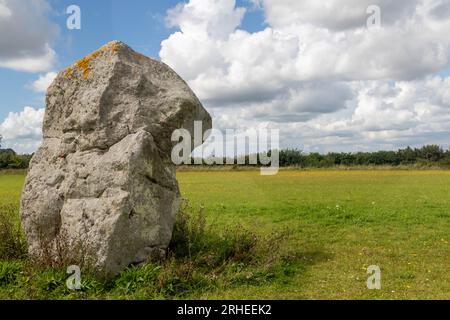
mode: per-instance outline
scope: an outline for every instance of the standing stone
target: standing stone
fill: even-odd
[[[78,263],[79,259],[89,259],[96,269],[108,275],[115,275],[130,264],[143,262],[155,251],[166,249],[171,239],[173,226],[180,203],[180,196],[175,169],[170,157],[172,147],[171,136],[174,129],[187,129],[194,137],[194,121],[202,121],[204,131],[211,129],[211,118],[187,84],[172,70],[164,64],[135,52],[125,44],[115,41],[106,45],[59,73],[47,92],[46,101],[47,105],[43,128],[44,141],[42,145],[33,157],[23,191],[21,203],[21,220],[28,239],[30,256],[48,263]]]

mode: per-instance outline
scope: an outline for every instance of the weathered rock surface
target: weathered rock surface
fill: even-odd
[[[175,218],[181,200],[175,174],[175,168],[170,159],[172,145],[171,136],[175,129],[187,129],[193,137],[194,121],[203,121],[203,130],[211,129],[211,118],[194,94],[183,80],[166,65],[135,52],[123,43],[115,41],[108,44],[59,73],[47,92],[46,101],[47,105],[43,129],[44,141],[32,160],[22,195],[21,218],[27,236],[30,256],[54,262],[64,258],[76,264],[81,255],[91,260],[98,270],[112,276],[130,264],[144,261],[156,250],[167,248],[171,238]]]

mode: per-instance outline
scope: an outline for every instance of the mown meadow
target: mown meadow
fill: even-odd
[[[66,286],[67,273],[64,266],[49,268],[35,264],[26,257],[25,244],[18,225],[19,200],[25,174],[21,172],[0,173],[0,299],[450,299],[450,170],[331,170],[283,170],[276,176],[260,176],[258,171],[182,171],[177,174],[183,196],[186,200],[179,218],[167,258],[144,266],[130,268],[114,279],[102,280],[87,270],[82,270],[82,286],[80,291],[69,291]],[[375,264],[381,268],[381,290],[368,290],[366,283],[368,277],[367,268]]]

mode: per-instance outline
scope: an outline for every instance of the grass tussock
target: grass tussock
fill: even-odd
[[[0,260],[10,260],[21,259],[26,256],[26,242],[20,225],[15,218],[17,214],[17,209],[13,206],[2,206],[0,209]]]
[[[444,170],[281,170],[277,176],[263,177],[256,171],[222,172],[178,172],[177,176],[182,194],[197,208],[203,204],[205,210],[195,210],[185,205],[179,216],[170,250],[165,257],[142,266],[132,266],[110,281],[104,282],[82,267],[80,291],[69,291],[66,285],[68,275],[64,266],[52,268],[31,264],[29,257],[15,258],[24,255],[20,245],[5,246],[6,241],[0,241],[0,248],[20,248],[0,259],[0,299],[279,299],[447,299],[450,291],[449,263],[450,197],[450,171]],[[0,210],[2,214],[8,211],[13,228],[1,228],[1,230],[18,230],[18,205],[25,175],[0,173]],[[382,271],[382,290],[367,290],[367,267],[378,264]],[[21,239],[7,235],[6,239]],[[9,235],[18,233],[1,231]]]
[[[60,232],[54,237],[49,238],[43,230],[39,230],[39,243],[40,251],[29,258],[31,263],[37,266],[44,267],[51,267],[57,269],[62,269],[68,266],[76,265],[85,270],[93,271],[94,263],[89,257],[93,257],[94,255],[91,248],[88,243],[87,239],[84,237],[75,241],[69,237],[67,233],[63,231]],[[38,224],[41,226],[44,224]]]
[[[284,279],[291,269],[290,262],[296,259],[296,255],[282,249],[282,243],[288,239],[289,235],[287,231],[269,235],[259,235],[238,224],[220,228],[206,218],[203,209],[195,211],[185,203],[178,216],[171,242],[165,258],[161,258],[139,266],[131,266],[114,279],[104,280],[98,277],[86,267],[82,268],[82,276],[81,291],[70,291],[65,284],[68,277],[65,268],[74,263],[65,259],[63,244],[56,255],[50,250],[44,252],[40,260],[26,258],[26,246],[20,227],[12,223],[13,219],[2,211],[0,216],[2,244],[0,251],[2,255],[0,259],[0,298],[6,298],[4,292],[8,292],[8,298],[61,299],[81,299],[85,298],[98,299],[106,298],[147,299],[171,299],[199,297],[217,292],[224,289],[237,287],[243,285],[258,285]]]
[[[286,250],[282,250],[282,243],[288,239],[290,233],[286,231],[277,234],[265,235],[259,235],[238,224],[224,228],[219,228],[213,223],[208,221],[202,209],[195,211],[185,204],[179,214],[174,230],[172,241],[165,259],[153,262],[142,267],[131,267],[121,274],[114,282],[115,291],[121,295],[169,299],[191,297],[199,297],[225,289],[243,285],[260,285],[273,281],[285,279],[291,262],[296,259],[296,255]]]

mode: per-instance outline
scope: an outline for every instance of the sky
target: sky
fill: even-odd
[[[296,148],[309,152],[389,150],[427,144],[438,144],[448,149],[450,141],[450,0],[238,0],[170,0],[166,1],[126,0],[0,0],[0,133],[3,137],[2,146],[24,154],[34,152],[41,144],[41,128],[45,110],[45,91],[58,72],[111,40],[121,40],[137,51],[166,63],[186,80],[213,117],[214,127],[221,130],[230,129],[246,130],[262,128],[280,129],[280,145],[285,148]],[[67,29],[67,7],[77,4],[81,11],[81,30]]]

